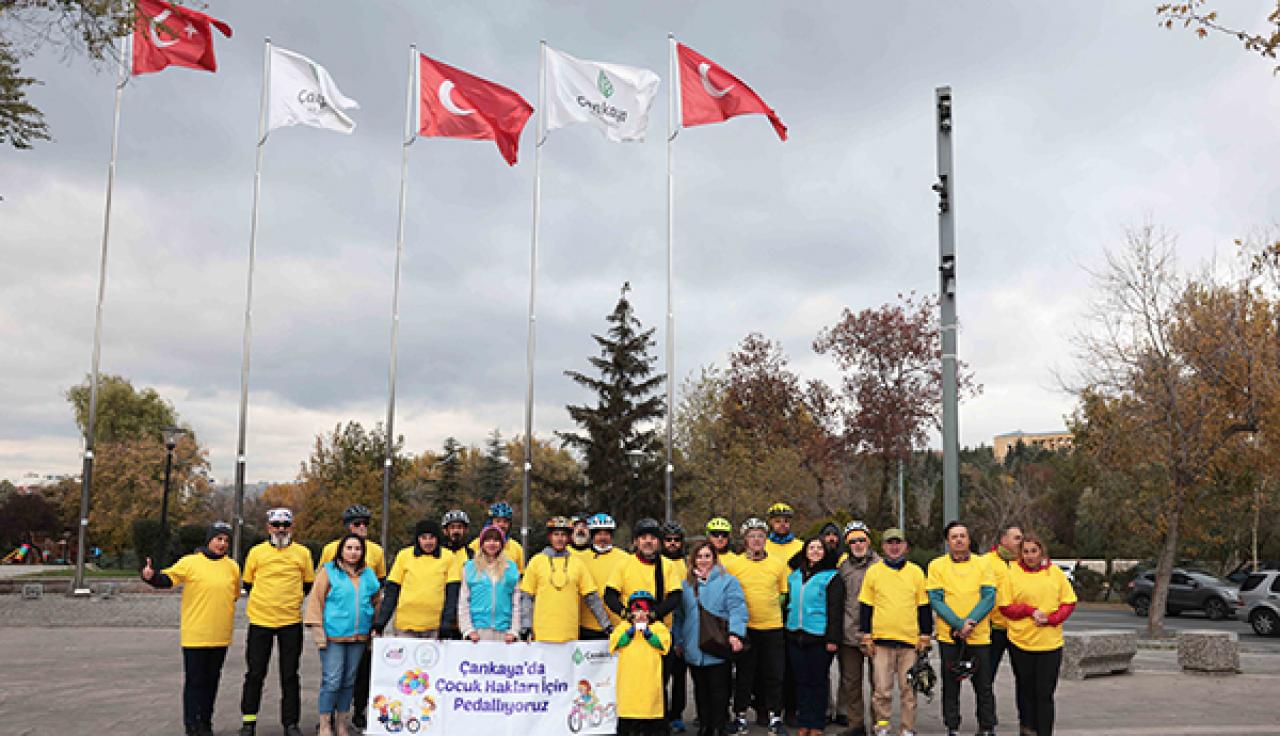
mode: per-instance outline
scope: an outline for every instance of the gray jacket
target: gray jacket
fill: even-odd
[[[867,556],[859,560],[850,556],[838,565],[837,571],[845,585],[845,596],[842,643],[847,646],[857,646],[860,642],[860,607],[859,596],[863,580],[869,567],[880,559],[876,553],[870,551]]]

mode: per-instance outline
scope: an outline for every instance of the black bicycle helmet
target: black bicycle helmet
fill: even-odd
[[[661,527],[661,533],[663,538],[672,537],[678,537],[683,541],[685,534],[682,525],[676,521],[671,521],[664,523]]]
[[[928,702],[932,703],[933,691],[937,681],[937,676],[929,661],[929,655],[927,651],[917,655],[916,661],[908,671],[907,676],[908,682],[914,691],[925,696]]]
[[[646,517],[637,521],[632,530],[632,538],[637,539],[642,536],[646,535],[650,535],[661,538],[662,532],[662,527],[656,519]]]
[[[342,521],[344,525],[348,525],[355,521],[363,519],[367,522],[371,520],[371,512],[366,506],[359,504],[349,506],[345,509],[342,515]]]

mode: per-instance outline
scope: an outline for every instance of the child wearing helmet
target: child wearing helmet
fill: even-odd
[[[513,510],[508,503],[499,501],[489,506],[489,525],[497,528],[506,540],[503,553],[506,557],[515,563],[519,572],[523,574],[526,563],[524,550],[521,544],[513,538],[510,533],[512,524]],[[471,558],[474,558],[474,553],[479,547],[479,537],[470,542],[469,548],[472,552]]]
[[[652,593],[645,590],[637,590],[628,597],[627,606],[631,622],[629,626],[616,628],[610,639],[610,650],[618,656],[617,677],[618,736],[665,736],[669,731],[664,712],[664,699],[662,659],[671,647],[671,636],[667,627],[655,618],[656,601]]]

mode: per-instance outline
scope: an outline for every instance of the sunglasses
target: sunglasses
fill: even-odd
[[[272,522],[268,525],[273,528],[290,528],[293,524],[290,522]]]
[[[353,522],[348,526],[361,527],[369,527],[369,521],[365,520],[358,520]]]
[[[663,542],[681,542],[684,540],[679,537],[666,537]]]
[[[857,537],[849,540],[848,541],[849,544],[865,544],[869,542],[869,539],[865,537]]]
[[[730,534],[727,532],[710,532],[708,536],[714,537],[727,538]]]

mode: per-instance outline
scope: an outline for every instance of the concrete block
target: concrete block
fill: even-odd
[[[1064,632],[1064,645],[1061,675],[1064,679],[1082,680],[1087,677],[1129,672],[1132,660],[1137,652],[1137,630],[1116,629],[1073,632]]]
[[[1240,668],[1239,645],[1238,637],[1235,632],[1214,630],[1179,630],[1177,634],[1177,650],[1179,666],[1185,671],[1210,674],[1236,674]]]
[[[44,586],[38,583],[27,583],[22,586],[22,598],[25,600],[37,600],[43,598]]]

